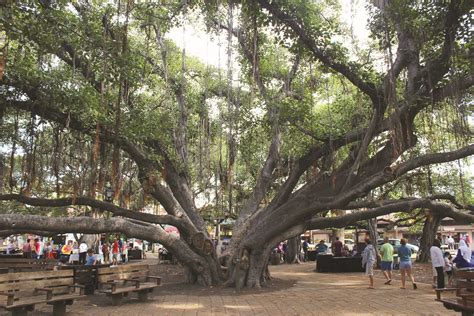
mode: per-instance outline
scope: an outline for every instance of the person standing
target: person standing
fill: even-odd
[[[336,237],[334,243],[333,241],[332,249],[335,257],[342,257],[343,244],[339,239],[339,237]]]
[[[124,260],[123,259],[122,252],[123,248],[122,250],[123,244],[122,239],[119,237],[117,237],[118,241],[119,252],[117,260],[120,261]]]
[[[30,258],[37,259],[36,244],[36,239],[30,239],[29,244],[30,242],[30,249],[31,253],[30,254]]]
[[[455,241],[452,236],[450,236],[447,238],[448,248],[448,249],[453,250],[454,250]]]
[[[44,252],[44,257],[47,259],[55,259],[54,257],[53,248],[51,244],[51,242],[47,242],[44,248],[43,254]]]
[[[122,248],[122,263],[127,263],[128,261],[128,247],[126,242],[124,242]]]
[[[104,244],[102,246],[102,251],[104,260],[104,264],[108,264],[110,261],[110,252],[108,242],[104,242]]]
[[[6,253],[8,254],[12,254],[14,251],[15,247],[13,241],[12,243],[12,239],[9,239],[6,249]]]
[[[71,254],[73,250],[73,242],[72,240],[68,240],[66,244],[61,248],[61,254],[60,259],[62,263],[64,263],[68,262]]]
[[[436,270],[437,278],[437,289],[441,289],[445,287],[444,276],[444,269],[445,263],[443,254],[441,250],[441,244],[439,240],[435,239],[430,249],[430,255],[433,268]]]
[[[369,284],[369,289],[374,289],[374,282],[373,278],[374,272],[374,266],[377,260],[376,259],[376,253],[375,249],[372,244],[370,239],[366,238],[365,240],[366,246],[362,254],[362,266],[364,267],[365,264],[365,273],[368,277],[369,275],[370,286]]]
[[[36,259],[41,259],[42,255],[42,243],[39,238],[36,238],[34,242],[35,248]]]
[[[85,264],[86,262],[86,258],[88,249],[88,245],[83,241],[82,241],[79,246],[79,264]]]
[[[30,239],[27,239],[27,240],[23,245],[22,249],[23,253],[23,258],[31,258],[31,250]]]
[[[400,261],[400,267],[402,286],[399,288],[404,289],[405,289],[406,274],[412,281],[413,289],[415,290],[417,289],[417,285],[415,282],[414,277],[412,274],[411,249],[406,246],[406,241],[403,237],[400,241],[401,245],[398,249],[398,254]]]
[[[453,265],[451,259],[452,261],[452,257],[450,253],[451,252],[444,252],[444,259],[445,263],[444,270],[445,270],[447,275],[448,275],[448,286],[451,287],[452,285],[453,274],[452,267]]]
[[[119,246],[119,244],[117,238],[115,238],[112,247],[112,265],[118,265]]]
[[[380,249],[381,257],[381,269],[383,273],[387,280],[385,283],[386,285],[390,285],[392,280],[393,257],[393,247],[389,242],[389,238],[385,236],[384,240],[384,244],[382,245]]]
[[[304,254],[304,261],[307,261],[308,259],[308,251],[309,245],[306,239],[305,239],[302,246]]]

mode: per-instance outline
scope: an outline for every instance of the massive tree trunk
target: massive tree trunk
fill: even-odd
[[[427,262],[430,258],[430,248],[433,244],[433,243],[437,236],[437,232],[441,221],[443,217],[443,213],[436,213],[429,210],[424,223],[422,235],[420,243],[420,250],[419,255],[417,261],[420,262]]]

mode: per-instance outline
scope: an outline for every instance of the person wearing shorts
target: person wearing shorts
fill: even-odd
[[[365,264],[365,274],[370,277],[369,278],[370,283],[369,288],[370,289],[374,289],[374,282],[373,278],[374,272],[374,266],[377,260],[376,258],[376,254],[374,246],[371,244],[371,240],[369,238],[365,238],[366,246],[362,254],[362,266],[363,268]]]
[[[402,285],[400,288],[405,289],[406,274],[411,279],[413,287],[414,290],[418,289],[412,274],[411,250],[406,245],[406,241],[403,237],[400,241],[401,245],[398,249],[398,254],[400,261],[399,270],[400,268]]]
[[[117,238],[115,238],[112,247],[112,265],[118,265],[119,253],[119,244]]]
[[[390,285],[392,280],[393,255],[393,247],[389,242],[389,238],[385,236],[384,240],[384,244],[382,245],[380,249],[381,257],[381,269],[383,273],[387,280],[385,283],[386,285]]]

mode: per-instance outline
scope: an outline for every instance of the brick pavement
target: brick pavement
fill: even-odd
[[[194,287],[187,287],[167,289],[171,284],[166,284],[156,290],[153,299],[146,303],[138,302],[134,296],[125,299],[123,305],[118,307],[110,306],[109,298],[100,294],[100,296],[76,301],[73,305],[68,307],[68,315],[141,315],[263,315],[457,315],[447,310],[441,304],[434,301],[434,292],[429,284],[419,284],[419,289],[415,291],[411,289],[401,290],[398,283],[390,286],[383,285],[384,280],[376,278],[375,283],[377,290],[367,289],[367,278],[360,273],[336,274],[323,274],[313,272],[314,263],[305,263],[300,265],[289,265],[271,266],[272,276],[284,280],[294,280],[293,284],[281,290],[271,291],[255,291],[238,294],[231,289],[217,290],[209,294],[204,290]],[[48,306],[44,306],[32,315],[50,315],[52,308]]]

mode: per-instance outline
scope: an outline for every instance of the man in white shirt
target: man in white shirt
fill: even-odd
[[[444,269],[443,269],[445,264],[444,257],[440,247],[441,247],[440,241],[436,238],[433,244],[433,245],[430,249],[430,253],[432,265],[435,270],[436,270],[437,274],[437,289],[441,289],[445,287],[444,276]]]
[[[447,238],[448,248],[448,249],[453,250],[454,250],[455,241],[452,236],[450,236]]]
[[[85,264],[86,262],[87,253],[88,247],[87,245],[83,240],[79,246],[79,264]]]

